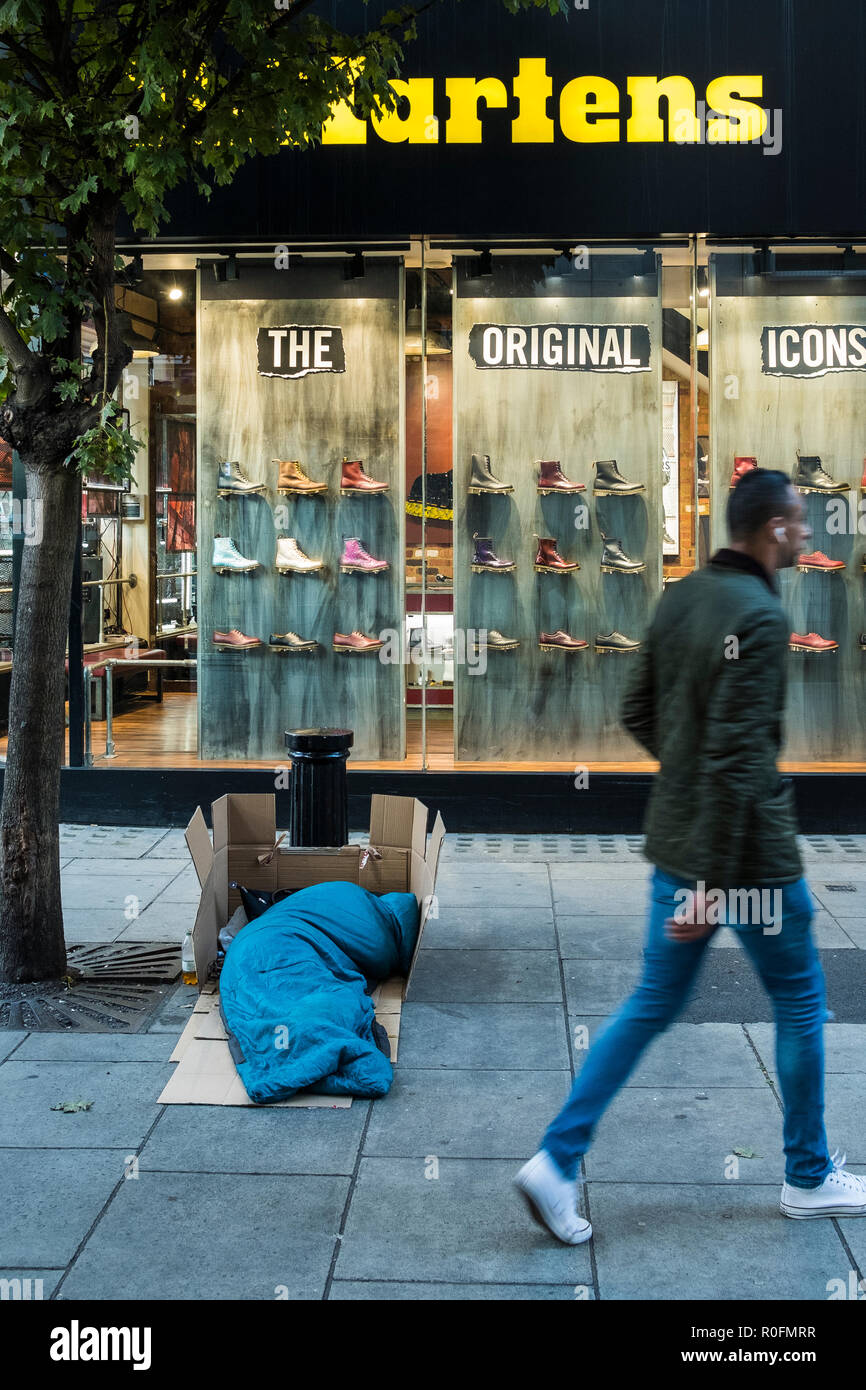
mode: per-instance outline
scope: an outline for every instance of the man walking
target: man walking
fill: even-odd
[[[826,1013],[822,970],[811,934],[812,905],[797,846],[792,786],[780,780],[776,762],[781,744],[789,626],[776,591],[775,571],[795,564],[811,534],[800,499],[785,473],[757,468],[742,478],[730,496],[727,515],[730,545],[713,556],[708,565],[669,589],[657,609],[623,708],[623,724],[660,763],[647,814],[645,854],[654,867],[642,980],[593,1044],[566,1104],[545,1133],[540,1150],[519,1171],[515,1181],[534,1217],[565,1243],[578,1244],[592,1237],[591,1225],[578,1214],[575,1177],[600,1117],[655,1036],[667,1028],[683,1008],[716,924],[733,925],[774,1004],[778,1079],[784,1107],[785,1176],[780,1211],[793,1218],[866,1215],[866,1179],[845,1171],[844,1160],[829,1156],[823,1118],[823,1025]],[[775,902],[771,921],[735,909],[757,899]]]

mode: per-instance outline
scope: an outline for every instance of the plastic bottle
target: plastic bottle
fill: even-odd
[[[182,948],[182,977],[184,985],[197,985],[197,977],[191,931],[187,931],[184,938]]]

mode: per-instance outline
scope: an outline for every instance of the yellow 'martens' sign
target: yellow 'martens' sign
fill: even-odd
[[[544,58],[521,58],[510,86],[497,77],[446,77],[445,94],[449,101],[449,114],[444,123],[444,142],[450,144],[481,144],[483,139],[483,110],[507,108],[512,97],[519,105],[511,123],[511,141],[516,144],[553,144],[557,127],[568,140],[578,143],[654,143],[659,142],[725,144],[758,141],[768,125],[768,114],[757,102],[764,92],[761,75],[726,75],[710,80],[699,109],[694,84],[685,76],[628,76],[624,94],[613,80],[595,75],[580,75],[565,83],[559,93],[555,120],[547,108],[553,93],[553,81]],[[333,107],[333,118],[323,127],[322,140],[325,145],[366,144],[370,124],[380,140],[390,143],[430,144],[440,142],[440,124],[434,112],[435,79],[427,76],[393,80],[391,85],[401,101],[399,110],[375,113],[369,122],[356,116],[346,101]],[[706,132],[701,130],[706,115]]]

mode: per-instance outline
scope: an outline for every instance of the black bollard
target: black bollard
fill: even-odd
[[[285,745],[291,758],[290,811],[289,841],[292,846],[343,846],[348,840],[348,810],[346,764],[354,733],[347,729],[324,728],[310,728],[285,731]]]

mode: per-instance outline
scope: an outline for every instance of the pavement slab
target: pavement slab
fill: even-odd
[[[564,960],[563,965],[569,1013],[580,1016],[607,1015],[618,1009],[638,983],[642,971],[639,957],[628,960]]]
[[[827,1023],[824,1030],[825,1073],[836,1073],[866,1075],[866,1024]],[[755,1023],[746,1026],[746,1030],[756,1049],[763,1065],[771,1075],[776,1076],[775,1039],[775,1026],[770,1023]]]
[[[412,980],[412,999],[419,1002],[559,1002],[562,996],[558,959],[555,951],[535,950],[428,950],[419,954]]]
[[[59,1296],[61,1300],[215,1300],[322,1299],[348,1188],[347,1178],[331,1176],[266,1176],[142,1172],[137,1180],[124,1182],[65,1281]],[[147,1232],[147,1249],[157,1254],[143,1258],[142,1233]]]
[[[555,918],[562,960],[583,960],[632,961],[641,957],[646,933],[646,924],[643,917],[624,917],[592,915],[584,916],[558,913]]]
[[[514,908],[505,905],[468,911],[446,908],[438,918],[429,918],[422,938],[422,951],[430,949],[539,949],[556,950],[556,940],[552,908]]]
[[[430,1004],[414,1002],[414,991],[402,1009],[399,1067],[484,1068],[492,1065],[499,1069],[563,1070],[570,1065],[564,1015],[561,1005],[535,1004]]]
[[[508,1158],[522,1163],[537,1149],[541,1136],[570,1091],[571,1071],[465,1070],[458,1071],[415,1069],[400,1065],[387,1100],[374,1103],[363,1150],[364,1155],[414,1157],[437,1154],[440,1158]]]
[[[131,1061],[49,1061],[12,1059],[0,1065],[0,1146],[18,1150],[30,1148],[122,1148],[127,1154],[135,1150],[160,1112],[155,1101],[172,1073],[168,1063]],[[92,1109],[73,1113],[54,1112],[51,1107],[61,1102],[79,1100],[93,1101]],[[115,1154],[113,1161],[119,1167],[119,1160]]]
[[[84,1033],[80,1034],[51,1032],[25,1034],[26,1040],[15,1054],[15,1061],[49,1061],[65,1063],[90,1062],[168,1062],[175,1041],[169,1036],[143,1033],[128,1035]]]
[[[778,1209],[779,1188],[741,1182],[686,1184],[593,1181],[587,1186],[600,1298],[630,1300],[827,1300],[827,1281],[846,1272],[849,1262],[831,1220],[796,1221],[783,1217]]]
[[[622,1183],[654,1181],[665,1183],[709,1183],[734,1181],[726,1175],[738,1173],[737,1181],[780,1185],[784,1175],[782,1144],[782,1114],[770,1088],[725,1088],[706,1084],[699,1088],[628,1086],[617,1095],[599,1123],[594,1142],[584,1159],[588,1179]]]
[[[350,1175],[354,1168],[369,1103],[356,1098],[349,1109],[295,1109],[290,1111],[227,1106],[167,1106],[140,1154],[141,1171],[217,1172],[224,1174],[244,1173]]]
[[[15,1030],[0,1030],[0,1063],[17,1050],[20,1045],[28,1036],[27,1031]]]
[[[516,1163],[491,1160],[440,1160],[436,1164],[423,1158],[399,1159],[370,1157],[362,1159],[334,1275],[345,1280],[378,1279],[385,1268],[398,1283],[407,1280],[512,1284],[564,1283],[592,1285],[588,1246],[566,1247],[545,1234],[531,1219],[513,1185]]]
[[[123,1174],[122,1156],[116,1152],[97,1149],[34,1148],[29,1150],[21,1148],[0,1148],[0,1190],[3,1194],[3,1218],[0,1222],[0,1265],[7,1267],[66,1267]]]

